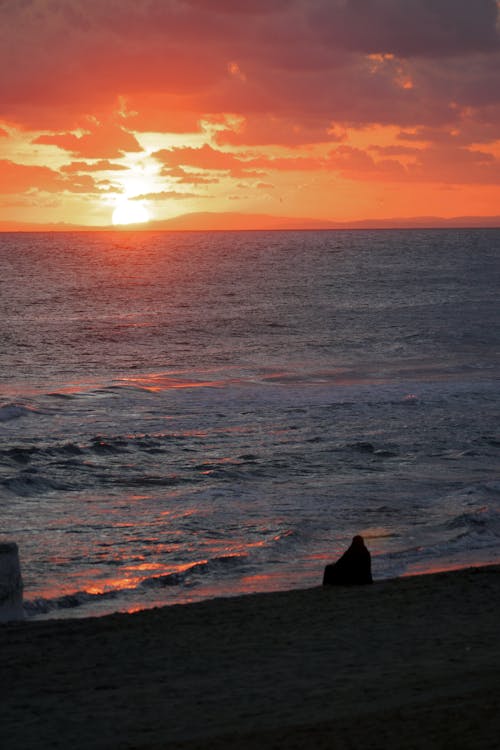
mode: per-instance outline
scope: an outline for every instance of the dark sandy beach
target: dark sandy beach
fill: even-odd
[[[2,747],[23,750],[50,748],[155,748],[399,748],[498,748],[500,733],[500,571],[499,565],[395,580],[350,589],[336,587],[244,596],[93,619],[16,623],[1,626],[1,686],[0,719]]]

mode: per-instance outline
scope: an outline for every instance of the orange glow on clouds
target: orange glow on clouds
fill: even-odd
[[[0,76],[0,229],[39,225],[54,228],[142,224],[146,228],[183,215],[203,213],[205,225],[219,228],[249,226],[273,225],[268,217],[284,217],[281,226],[304,218],[315,224],[423,216],[492,216],[500,214],[500,58],[498,2],[490,0],[454,4],[411,0],[403,6],[394,0],[367,0],[362,4],[341,0],[276,0],[271,4],[256,0],[179,0],[175,3],[143,3],[121,0],[118,10],[100,0],[25,0],[4,0],[0,30],[0,65],[9,75]],[[181,226],[201,226],[193,216]]]

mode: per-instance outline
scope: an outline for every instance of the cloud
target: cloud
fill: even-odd
[[[56,146],[74,159],[59,171],[23,172],[10,166],[15,184],[28,185],[28,175],[45,190],[102,191],[104,183],[92,181],[91,173],[125,169],[113,161],[142,151],[140,141],[151,143],[155,132],[185,135],[184,144],[203,143],[197,148],[188,145],[156,150],[153,155],[162,165],[161,176],[174,179],[178,185],[226,184],[227,178],[246,179],[277,172],[328,170],[356,179],[435,181],[440,167],[443,180],[494,180],[500,117],[500,54],[496,0],[193,0],[64,0],[0,0],[2,19],[0,31],[0,120],[30,138],[38,160],[45,147]],[[392,125],[401,132],[399,142],[369,150],[349,141],[349,132]],[[6,130],[0,129],[3,155],[6,151]]]
[[[144,200],[153,201],[180,200],[191,198],[197,198],[202,197],[204,198],[211,197],[204,194],[185,192],[172,190],[168,191],[153,192],[139,195],[129,199],[131,200],[140,201]]]
[[[336,171],[346,178],[361,181],[427,183],[450,184],[472,184],[494,185],[500,183],[500,159],[487,152],[465,148],[452,143],[437,147],[409,148],[395,146],[386,148],[371,147],[367,150],[344,146],[331,150],[325,169]],[[397,156],[400,158],[374,158],[371,152],[384,156]]]
[[[42,135],[33,140],[33,144],[54,145],[77,156],[85,158],[100,158],[109,159],[122,157],[127,152],[137,152],[142,150],[136,138],[129,132],[114,124],[107,124],[103,125],[96,123],[88,132],[82,135],[76,135],[70,132]]]
[[[409,178],[413,181],[436,182],[445,184],[496,185],[500,184],[500,159],[492,154],[479,150],[457,147],[452,144],[447,147],[433,147],[423,150],[415,164],[408,167]]]
[[[152,156],[164,164],[168,169],[176,167],[193,167],[197,169],[229,172],[233,177],[245,175],[249,174],[249,167],[255,166],[255,160],[250,159],[246,160],[230,153],[218,150],[213,148],[207,144],[199,148],[187,147],[168,149],[164,149],[153,153]]]
[[[75,193],[90,193],[99,192],[99,187],[89,175],[81,175],[70,178],[64,176],[46,166],[18,164],[9,160],[0,160],[0,193],[9,194],[26,193],[34,190],[53,193],[63,191]]]
[[[38,166],[30,166],[17,164],[9,160],[0,160],[0,193],[5,194],[11,194],[22,193],[31,190],[35,185],[37,189],[52,192],[60,189],[61,179],[59,175],[48,167]]]
[[[182,2],[164,2],[138,3],[134,0],[67,0],[63,3],[58,0],[3,0],[0,32],[0,60],[3,70],[10,72],[0,78],[0,100],[3,111],[10,113],[12,121],[31,124],[66,122],[71,131],[83,115],[108,111],[122,95],[142,95],[147,91],[186,95],[189,91],[198,92],[226,73],[214,48],[236,26],[222,22],[211,13],[203,12]]]
[[[352,180],[391,182],[419,182],[458,183],[471,184],[476,183],[493,184],[500,179],[498,159],[489,152],[466,147],[449,135],[436,144],[431,141],[426,145],[421,144],[423,133],[417,131],[413,136],[419,145],[410,147],[403,142],[388,146],[372,145],[362,148],[341,144],[331,149],[326,153],[313,156],[292,156],[278,157],[264,156],[240,158],[234,154],[216,150],[207,145],[201,148],[184,148],[158,151],[153,156],[166,164],[162,174],[166,176],[184,175],[186,183],[190,181],[183,167],[212,171],[223,171],[233,177],[246,178],[273,173],[330,171]],[[260,182],[261,186],[271,187],[268,183]],[[404,142],[405,132],[399,134]],[[439,131],[431,131],[434,136]]]
[[[281,117],[264,113],[260,116],[252,115],[245,118],[236,125],[219,130],[215,135],[215,142],[221,146],[246,146],[273,145],[294,147],[305,144],[340,141],[346,137],[345,131],[341,128],[332,126],[324,117],[304,117],[299,120],[286,116]]]
[[[231,14],[246,14],[250,15],[275,13],[291,7],[295,0],[274,0],[270,3],[269,0],[239,0],[236,2],[233,0],[187,0],[186,4],[198,8],[212,12],[219,12]]]
[[[173,168],[164,167],[161,171],[161,175],[175,180],[177,184],[215,184],[219,182],[219,177],[208,177],[202,172],[193,172],[184,170],[182,167],[177,166]]]
[[[267,171],[307,171],[319,169],[323,167],[326,159],[322,156],[306,156],[274,157],[263,156],[252,160],[252,166],[263,169]]]
[[[120,171],[127,170],[129,167],[116,163],[114,163],[108,160],[100,160],[94,163],[82,162],[72,162],[69,164],[61,167],[61,171],[65,173],[72,174],[86,172],[111,171]]]
[[[76,193],[86,194],[100,192],[107,187],[108,183],[106,180],[97,182],[93,180],[93,178],[88,175],[77,175],[69,179],[63,179],[61,183],[61,188],[69,192]]]
[[[498,50],[498,36],[496,28],[497,5],[495,0],[435,0],[428,2],[421,0],[322,0],[311,4],[310,22],[324,42],[349,51],[368,53],[392,53],[402,57],[424,56],[443,57]]]
[[[463,116],[458,117],[452,127],[442,127],[422,126],[415,128],[411,131],[401,131],[398,137],[401,141],[418,143],[425,142],[445,146],[451,143],[464,146],[477,143],[488,144],[497,142],[499,138],[500,107],[491,107],[489,121],[481,121],[473,114],[465,112]]]
[[[389,156],[416,156],[421,152],[421,148],[406,146],[402,144],[397,144],[385,146],[381,146],[377,144],[370,146],[370,150],[382,155]]]
[[[201,133],[200,121],[202,117],[199,107],[194,99],[180,93],[171,93],[160,90],[153,91],[149,90],[141,92],[137,90],[124,99],[130,110],[126,114],[125,119],[128,127],[139,132],[150,131],[150,132],[187,133]]]
[[[207,144],[199,148],[188,147],[168,149],[163,149],[151,155],[165,165],[162,174],[168,176],[172,174],[172,170],[186,167],[210,171],[222,171],[235,178],[260,176],[269,171],[303,171],[321,168],[325,162],[324,157],[310,156],[297,156],[275,157],[264,155],[255,157],[245,153],[235,154],[215,149]]]
[[[36,196],[26,195],[22,195],[18,197],[12,198],[7,197],[2,200],[2,206],[5,208],[20,208],[25,209],[38,208],[56,208],[60,206],[60,199],[51,197],[42,199],[38,194]]]
[[[451,97],[458,107],[485,107],[500,99],[499,53],[496,0],[284,0],[278,2],[207,0],[138,3],[134,0],[22,0],[3,0],[0,33],[0,115],[28,127],[55,131],[64,128],[68,137],[88,116],[116,111],[125,100],[127,106],[126,122],[134,129],[197,133],[199,120],[206,114],[232,111],[246,116],[248,143],[305,143],[318,141],[332,123],[402,123],[420,125],[452,120]],[[67,137],[60,144],[86,159],[91,147],[92,133],[81,143]],[[103,147],[95,143],[92,151],[99,158],[113,158]],[[375,67],[369,55],[384,55],[382,63]],[[122,152],[134,149],[132,144],[115,147]],[[404,81],[412,81],[413,89],[404,89]],[[228,135],[228,142],[244,142]]]

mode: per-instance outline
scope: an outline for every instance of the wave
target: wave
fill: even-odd
[[[6,422],[28,416],[37,412],[34,408],[18,403],[13,402],[0,405],[0,422]]]
[[[21,445],[16,445],[0,450],[0,458],[5,458],[21,464],[25,464],[38,457],[61,458],[80,456],[85,456],[127,453],[134,450],[143,451],[147,453],[163,453],[166,448],[165,444],[171,440],[182,441],[183,436],[164,434],[153,436],[140,434],[135,436],[131,435],[124,436],[120,435],[109,436],[97,435],[88,439],[88,442],[77,443],[71,440],[50,445],[43,444]]]
[[[52,491],[67,490],[70,488],[60,483],[40,475],[34,474],[30,472],[21,472],[18,476],[5,479],[0,482],[1,486],[13,493],[24,497],[28,497]]]
[[[72,442],[68,442],[48,448],[41,448],[33,445],[25,447],[15,446],[0,451],[0,457],[6,458],[18,464],[26,464],[38,456],[63,457],[80,455],[84,453],[84,449]]]
[[[346,452],[347,453],[370,455],[379,458],[385,458],[396,457],[400,455],[400,448],[393,443],[381,446],[379,446],[367,441],[360,440],[355,442],[343,443],[329,449],[332,451],[338,453]],[[310,439],[308,442],[312,442]]]
[[[194,563],[183,570],[182,571],[152,576],[141,581],[140,586],[161,588],[165,587],[181,585],[188,583],[194,574],[203,574],[214,573],[230,566],[234,567],[247,559],[247,555],[238,555],[228,555],[218,556],[206,561]]]
[[[463,567],[476,563],[497,561],[500,537],[500,510],[492,506],[483,505],[474,509],[461,512],[444,522],[428,528],[424,536],[414,538],[412,546],[404,546],[375,556],[376,568],[385,573],[384,577],[405,574],[409,571],[421,571],[446,568],[449,563]]]
[[[450,541],[455,544],[462,544],[469,545],[472,543],[483,546],[497,545],[500,538],[500,512],[487,506],[462,513],[451,519],[444,524],[445,529],[456,532]]]
[[[72,609],[88,603],[92,601],[110,599],[116,598],[117,594],[124,592],[110,591],[99,593],[93,593],[85,591],[76,592],[49,599],[41,597],[33,600],[28,600],[23,602],[24,613],[28,617],[32,617],[45,614],[59,610]]]
[[[107,600],[134,594],[144,589],[157,589],[180,586],[195,586],[197,576],[211,574],[222,574],[226,571],[230,571],[246,562],[248,556],[235,554],[217,556],[208,560],[198,561],[186,566],[183,570],[146,577],[140,580],[136,585],[129,588],[112,589],[97,593],[84,590],[74,592],[51,598],[40,597],[32,600],[26,600],[23,604],[26,617],[32,617],[62,610],[77,608],[90,603]]]

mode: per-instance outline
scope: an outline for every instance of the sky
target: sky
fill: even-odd
[[[319,222],[421,216],[487,216],[500,214],[500,3],[495,0],[0,0],[0,225],[65,223],[92,226],[164,220],[194,211],[311,218]]]

